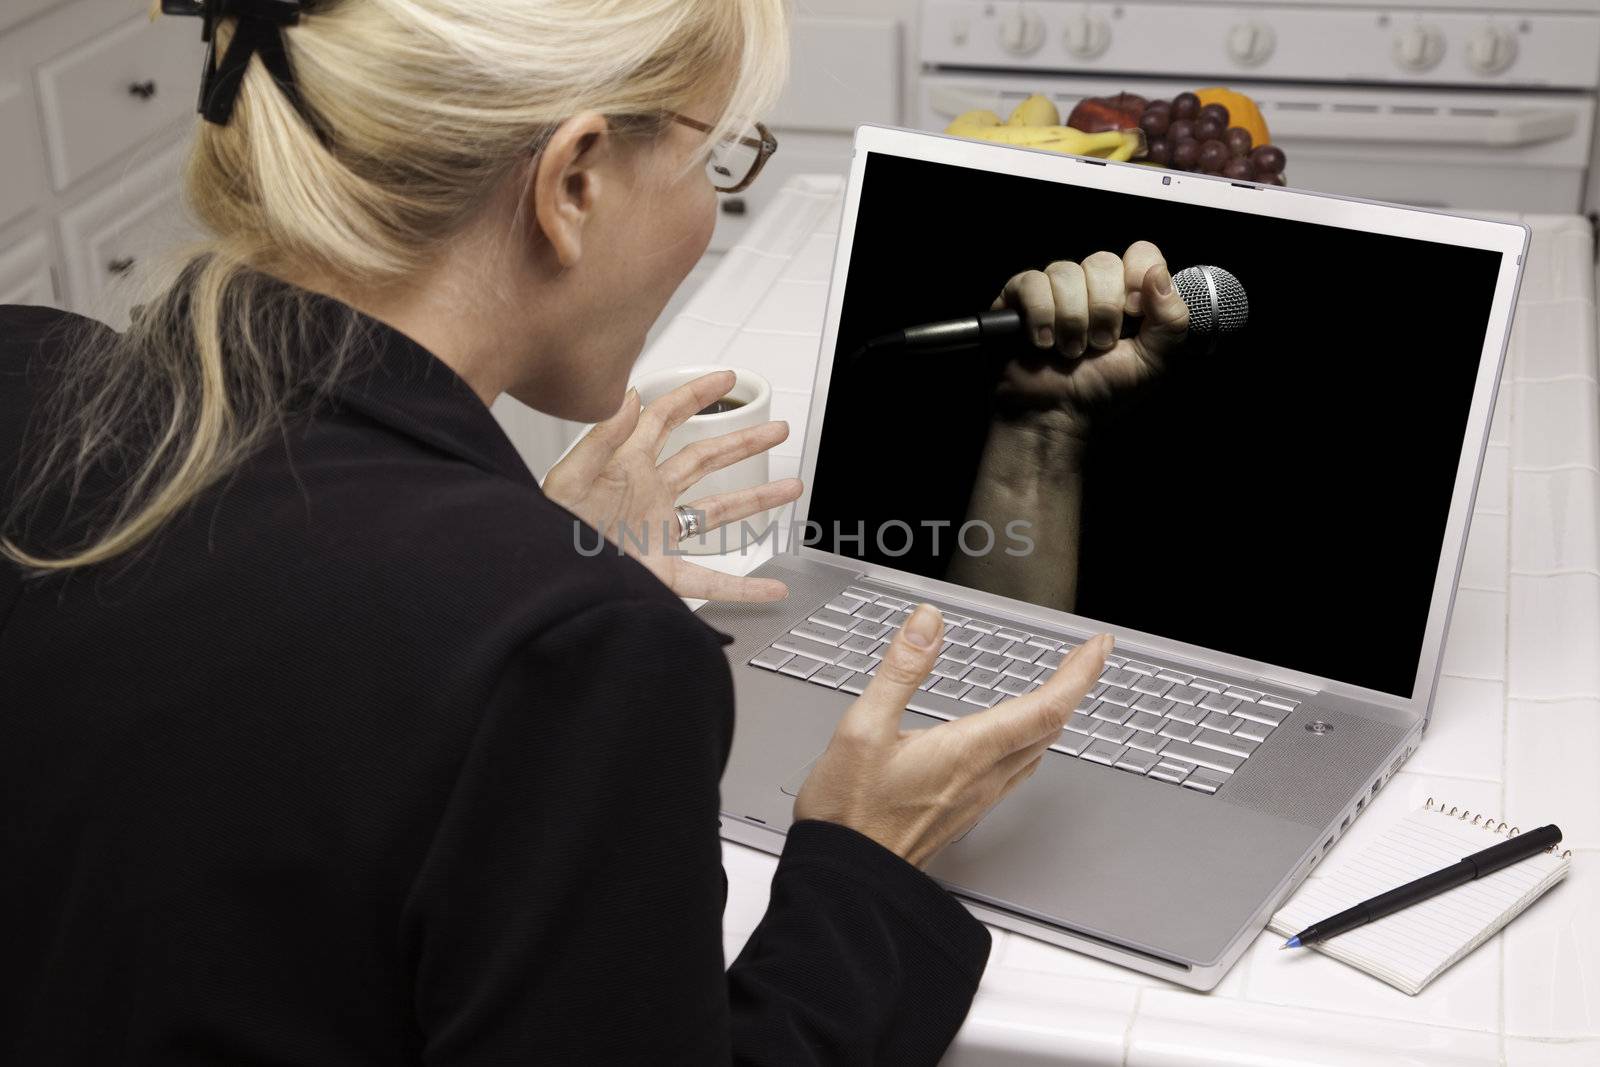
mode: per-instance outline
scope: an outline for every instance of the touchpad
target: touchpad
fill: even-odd
[[[821,752],[800,767],[783,782],[780,787],[783,793],[792,796],[797,797],[801,787],[810,773],[812,768],[820,758]]]

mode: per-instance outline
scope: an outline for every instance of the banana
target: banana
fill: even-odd
[[[954,119],[946,132],[950,133],[958,126],[998,126],[1003,124],[999,116],[991,110],[975,110],[966,112]]]
[[[953,124],[946,132],[955,136],[1077,155],[1091,156],[1119,161],[1128,160],[1144,146],[1142,131],[1136,130],[1089,133],[1065,126],[979,126],[970,124]]]
[[[1056,126],[1061,124],[1061,116],[1058,108],[1051,99],[1041,94],[1034,94],[1018,104],[1007,121],[1007,125],[1038,127]]]

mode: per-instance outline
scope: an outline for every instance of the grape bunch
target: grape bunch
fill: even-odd
[[[1169,101],[1156,99],[1147,104],[1138,122],[1148,138],[1146,161],[1174,169],[1224,176],[1230,179],[1284,185],[1285,153],[1278,146],[1269,144],[1253,145],[1250,131],[1240,126],[1230,126],[1230,116],[1226,107],[1218,102],[1202,106],[1195,93],[1184,92]]]

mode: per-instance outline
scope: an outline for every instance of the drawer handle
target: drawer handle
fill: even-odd
[[[118,275],[122,275],[131,270],[135,263],[135,258],[130,256],[125,256],[112,260],[107,265],[107,269],[111,274]]]
[[[156,94],[157,86],[153,79],[148,79],[141,82],[132,83],[128,88],[129,94],[143,100],[148,100]]]

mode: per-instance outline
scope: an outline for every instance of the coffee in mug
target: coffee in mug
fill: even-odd
[[[723,412],[735,410],[745,405],[744,400],[729,395],[715,401],[700,410],[696,414],[701,416],[706,415],[718,414]]]

